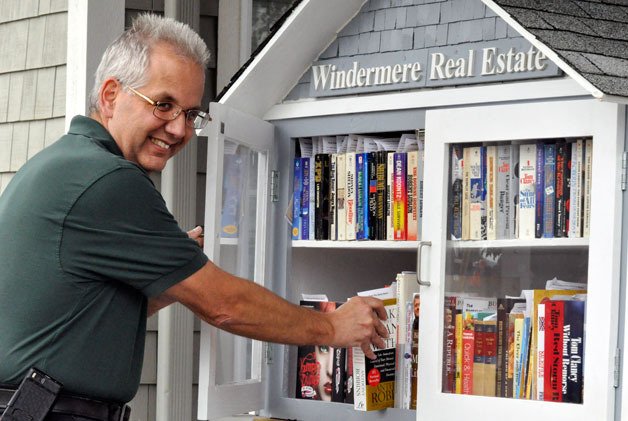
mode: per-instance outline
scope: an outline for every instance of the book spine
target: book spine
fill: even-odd
[[[480,150],[481,180],[481,194],[480,199],[481,213],[480,222],[481,220],[480,231],[480,240],[487,240],[487,190],[488,192],[487,184],[487,165],[486,152],[487,148],[481,145]]]
[[[417,226],[418,224],[417,231],[418,229],[417,238],[418,240],[422,239],[422,233],[423,211],[424,187],[424,149],[421,147],[418,152],[418,179],[417,202],[417,209],[418,217]]]
[[[301,210],[302,188],[303,179],[302,178],[302,171],[301,158],[298,157],[293,160],[293,199],[292,206],[293,204],[292,213],[292,240],[297,240],[301,239]]]
[[[376,154],[376,240],[386,240],[386,211],[387,201],[386,197],[387,193],[386,184],[387,156],[386,151],[378,151]]]
[[[544,154],[545,161],[544,172],[544,187],[543,191],[544,195],[543,208],[543,238],[554,238],[555,205],[556,203],[555,192],[556,157],[556,144],[546,144]]]
[[[346,348],[339,348],[333,348],[332,384],[332,402],[345,402],[346,377]]]
[[[386,240],[394,241],[393,207],[394,209],[394,169],[395,165],[393,152],[387,152],[386,155],[387,164],[386,169]]]
[[[442,377],[443,392],[448,393],[455,393],[455,367],[456,363],[455,326],[456,302],[456,297],[448,296],[445,297],[444,320],[443,366]]]
[[[470,240],[470,187],[471,169],[470,171],[471,163],[471,147],[465,147],[463,150],[463,163],[462,198],[462,240]]]
[[[462,330],[462,345],[461,387],[461,394],[473,394],[474,387],[473,382],[473,377],[475,340],[474,327],[473,323],[468,320],[464,320],[464,327]]]
[[[485,335],[484,322],[480,320],[474,320],[474,345],[473,356],[472,395],[484,395],[485,359],[485,351],[484,347]]]
[[[497,325],[495,320],[484,321],[484,372],[484,396],[496,396],[496,387],[497,347]]]
[[[303,176],[301,205],[301,240],[310,240],[310,219],[313,219],[313,215],[310,214],[310,203],[311,199],[310,192],[311,192],[310,185],[311,178],[309,174],[313,171],[310,167],[311,160],[307,157],[302,157],[302,172]]]
[[[393,214],[394,240],[406,240],[407,236],[407,209],[407,192],[406,181],[407,153],[394,153],[394,160],[393,199]]]
[[[577,403],[583,403],[583,386],[584,334],[584,323],[585,301],[564,301],[563,346],[563,391],[562,398],[564,402]]]
[[[590,234],[591,192],[591,186],[592,180],[591,176],[592,172],[592,156],[593,146],[591,138],[587,138],[585,142],[584,174],[583,194],[584,198],[583,213],[583,237],[588,238]]]
[[[450,213],[451,217],[450,232],[450,238],[453,240],[462,240],[462,172],[463,174],[462,161],[462,146],[458,144],[451,145],[451,193],[451,208]]]
[[[456,308],[455,319],[455,353],[456,357],[455,372],[455,394],[462,394],[462,377],[463,355],[463,320],[461,312]]]
[[[342,241],[346,240],[346,182],[347,184],[346,175],[346,154],[338,154],[336,161],[337,184],[336,195],[336,208],[337,240]]]
[[[407,240],[411,240],[416,241],[418,234],[418,203],[417,199],[418,185],[418,150],[416,151],[411,151],[407,153],[407,177],[406,181],[407,191]]]
[[[519,238],[519,226],[518,222],[519,216],[519,182],[520,148],[515,145],[511,145],[510,165],[511,175],[509,182],[510,186],[510,195],[511,213],[509,218],[510,224],[510,234],[509,238],[514,239]]]
[[[522,369],[522,355],[524,324],[524,318],[516,318],[514,321],[514,364],[513,387],[513,398],[520,398],[521,385],[522,381],[521,377]]]
[[[582,192],[583,160],[584,147],[582,139],[578,139],[572,143],[570,191],[570,207],[569,228],[569,232],[568,236],[571,238],[577,238],[582,237]]]
[[[308,240],[315,240],[315,205],[316,207],[315,198],[315,166],[314,157],[308,158],[309,162],[309,219],[309,223]]]
[[[363,351],[358,347],[352,347],[353,359],[353,402],[355,410],[366,411],[367,409],[366,394],[367,377],[366,368],[366,358]]]
[[[519,239],[531,239],[535,238],[535,211],[536,203],[535,186],[536,164],[536,144],[520,144],[519,191]]]
[[[544,200],[545,196],[544,192],[545,182],[545,145],[541,143],[536,145],[536,163],[535,186],[535,238],[542,238],[544,227]]]
[[[570,229],[571,196],[572,192],[571,179],[572,157],[573,142],[566,142],[566,151],[565,155],[566,162],[566,166],[564,174],[565,181],[564,182],[564,190],[563,194],[565,198],[565,205],[564,209],[565,219],[565,223],[563,227],[563,237],[568,237]]]
[[[497,181],[497,146],[492,145],[486,147],[486,171],[487,175],[486,180],[487,185],[486,198],[487,217],[486,218],[486,238],[489,240],[493,240],[497,239]]]
[[[356,240],[363,240],[367,238],[368,234],[368,228],[366,228],[368,220],[365,220],[365,216],[366,196],[368,191],[364,181],[368,179],[365,175],[367,170],[365,161],[366,157],[366,153],[356,153]]]
[[[328,238],[331,240],[337,240],[337,154],[331,154],[329,164],[329,186],[328,190],[329,194],[329,229]]]
[[[562,365],[563,343],[563,301],[549,301],[545,303],[545,339],[544,398],[545,401],[554,401],[558,402],[562,401]]]
[[[356,153],[351,152],[346,154],[345,171],[346,169],[346,199],[345,203],[346,223],[346,240],[356,240]]]
[[[512,145],[501,145],[497,147],[496,174],[497,174],[496,181],[496,239],[509,239],[511,230],[512,216],[511,181],[510,183],[511,173],[511,169],[510,158]]]
[[[367,208],[368,233],[367,238],[370,240],[377,240],[377,161],[376,152],[369,152],[367,155],[367,166],[368,170],[367,173],[368,185]]]
[[[544,372],[545,366],[545,303],[540,303],[537,307],[537,351],[536,349],[537,356],[536,367],[537,365],[536,382],[536,388],[537,392],[536,397],[537,400],[544,400],[544,386],[545,376]]]
[[[565,217],[565,206],[566,198],[564,194],[565,192],[565,172],[567,168],[566,153],[567,146],[563,140],[556,143],[555,195],[554,237],[564,237]]]
[[[482,210],[483,206],[482,201],[484,189],[482,174],[482,159],[481,146],[469,148],[469,199],[469,240],[482,240]]]
[[[330,156],[327,154],[315,154],[315,161],[315,240],[329,240],[329,173],[330,169],[329,164]]]

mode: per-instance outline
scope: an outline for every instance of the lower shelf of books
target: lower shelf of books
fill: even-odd
[[[279,398],[274,404],[269,415],[276,418],[306,421],[337,420],[349,421],[358,420],[381,420],[383,419],[391,421],[415,421],[417,418],[417,411],[392,408],[376,411],[358,411],[354,410],[352,405],[347,404],[296,399],[286,398]]]

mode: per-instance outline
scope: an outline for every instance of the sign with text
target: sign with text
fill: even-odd
[[[315,97],[346,95],[360,93],[482,83],[538,78],[544,78],[562,75],[560,69],[540,51],[523,38],[515,38],[484,43],[464,44],[429,49],[402,51],[361,56],[345,57],[317,62],[312,65],[310,76],[310,96]]]

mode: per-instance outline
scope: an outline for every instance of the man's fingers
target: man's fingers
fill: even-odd
[[[376,356],[371,347],[369,342],[365,342],[361,344],[361,348],[367,358],[374,360],[376,359]]]
[[[382,300],[372,297],[364,297],[367,301],[366,300],[367,303],[372,309],[376,314],[379,319],[383,320],[387,320],[387,316],[386,312],[385,307],[383,304]]]
[[[379,320],[375,320],[374,327],[378,336],[384,338],[388,338],[389,334],[384,324]]]

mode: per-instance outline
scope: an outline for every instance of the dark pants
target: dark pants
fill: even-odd
[[[96,421],[92,418],[88,418],[74,415],[56,414],[51,414],[47,415],[44,421]],[[0,409],[0,415],[2,415],[4,411],[4,409]]]

